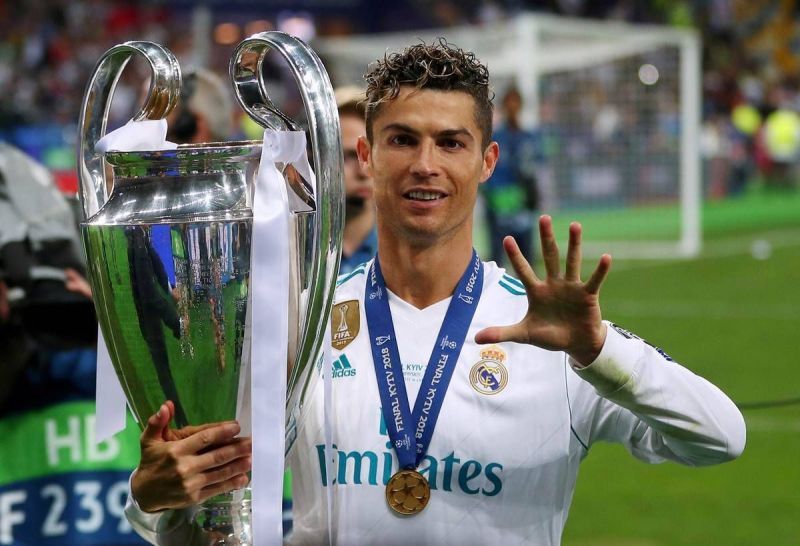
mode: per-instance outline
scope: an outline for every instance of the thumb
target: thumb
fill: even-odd
[[[527,338],[523,327],[520,323],[508,326],[497,326],[485,328],[477,333],[474,340],[478,344],[494,344],[504,342],[510,342],[527,343]]]
[[[168,404],[164,403],[155,414],[150,417],[141,435],[141,440],[142,444],[152,443],[162,441],[164,436],[165,431],[171,419],[171,413]]]

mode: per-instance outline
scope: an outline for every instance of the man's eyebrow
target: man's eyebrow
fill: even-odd
[[[438,133],[438,136],[443,137],[452,137],[459,136],[466,137],[470,139],[474,139],[472,133],[465,128],[458,128],[456,129],[450,129],[444,130]]]
[[[474,136],[464,127],[460,128],[447,129],[437,132],[436,137],[449,137],[462,136],[470,139],[474,139]],[[398,131],[415,135],[421,134],[419,131],[405,124],[399,123],[391,123],[381,129],[381,132]]]
[[[391,123],[382,128],[381,132],[395,131],[399,131],[414,134],[418,134],[420,132],[407,125],[400,123]]]

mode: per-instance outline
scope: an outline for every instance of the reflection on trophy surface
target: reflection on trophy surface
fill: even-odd
[[[261,141],[192,144],[164,150],[95,152],[95,145],[105,132],[106,118],[114,86],[131,55],[140,54],[150,63],[153,75],[148,101],[134,120],[163,119],[175,105],[181,87],[180,70],[174,56],[162,46],[148,42],[129,42],[112,48],[100,59],[88,87],[81,116],[80,171],[83,212],[82,232],[98,317],[113,365],[134,415],[142,426],[166,399],[175,405],[175,426],[181,427],[236,419],[242,410],[250,366],[253,215],[253,195],[262,149]],[[287,424],[291,428],[311,384],[320,377],[313,371],[320,356],[338,267],[343,219],[342,157],[338,123],[332,89],[319,59],[301,41],[278,32],[256,34],[240,44],[230,66],[237,99],[253,119],[273,130],[297,130],[296,124],[273,106],[258,76],[268,50],[276,49],[286,58],[301,88],[308,120],[316,187],[290,165],[281,165],[289,197],[289,315],[288,359],[291,365],[286,398]],[[237,490],[203,502],[194,522],[211,544],[251,544],[249,490]],[[106,180],[106,162],[113,168],[113,184]],[[275,326],[258,323],[261,333]],[[283,371],[274,378],[285,380]]]
[[[107,310],[107,342],[117,348],[126,347],[115,355],[118,366],[124,370],[134,367],[137,373],[122,372],[129,384],[125,386],[134,407],[157,407],[165,398],[174,401],[177,427],[217,420],[235,419],[236,415],[236,397],[240,376],[250,274],[249,242],[251,227],[250,222],[240,220],[228,222],[106,226],[88,226],[85,231],[87,246],[94,252],[112,258],[93,264],[93,281]],[[107,294],[114,294],[106,303]]]

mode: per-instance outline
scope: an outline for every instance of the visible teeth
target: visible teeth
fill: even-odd
[[[438,193],[419,191],[413,191],[408,194],[411,199],[422,200],[434,200],[439,198],[442,195]]]

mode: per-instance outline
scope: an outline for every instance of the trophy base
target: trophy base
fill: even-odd
[[[250,487],[232,491],[232,492],[213,497],[201,504],[193,522],[208,536],[210,546],[252,546],[251,509],[251,491]]]

